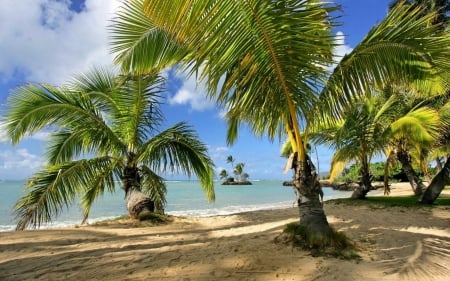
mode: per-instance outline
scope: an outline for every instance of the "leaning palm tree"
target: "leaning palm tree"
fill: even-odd
[[[441,168],[438,172],[433,178],[431,182],[425,191],[420,198],[420,202],[426,204],[432,204],[438,197],[444,188],[445,186],[449,184],[450,168],[450,133],[449,135],[450,127],[450,102],[447,101],[439,110],[439,114],[441,118],[443,126],[441,128],[441,133],[435,145],[434,150],[436,154],[440,156],[443,155],[446,159],[445,163],[443,164]],[[449,94],[447,94],[446,96],[448,101]]]
[[[351,197],[355,199],[364,199],[369,191],[372,189],[372,177],[370,171],[370,164],[371,160],[375,155],[380,154],[383,149],[387,144],[388,124],[393,109],[394,99],[390,99],[383,104],[375,94],[370,97],[364,98],[358,101],[355,101],[353,107],[343,114],[343,119],[336,122],[315,128],[316,133],[312,132],[312,139],[319,144],[326,144],[335,150],[332,161],[330,176],[331,182],[341,172],[343,167],[348,163],[352,161],[356,161],[361,165],[360,174],[359,187],[355,189]]]
[[[41,223],[50,221],[65,206],[69,206],[79,195],[84,209],[84,222],[88,217],[90,209],[96,198],[100,196],[106,191],[112,192],[116,190],[115,180],[121,180],[126,198],[128,211],[132,217],[139,217],[150,212],[164,212],[166,188],[165,183],[159,173],[170,172],[183,172],[190,176],[193,172],[197,175],[209,200],[214,200],[213,179],[213,164],[207,153],[207,148],[199,139],[191,127],[182,122],[159,132],[162,125],[163,117],[159,107],[164,80],[158,75],[152,74],[141,76],[126,75],[117,77],[111,72],[103,70],[95,70],[90,73],[80,76],[67,86],[56,88],[46,84],[32,84],[20,87],[14,90],[8,99],[8,108],[5,118],[6,132],[15,145],[26,136],[48,127],[52,129],[46,152],[48,164],[27,182],[26,193],[15,205],[18,218],[17,229],[23,229],[29,226],[38,227]]]
[[[220,180],[221,178],[222,180],[225,179],[225,181],[228,177],[229,176],[227,171],[224,169],[219,173]]]
[[[227,141],[230,145],[237,139],[239,126],[245,122],[256,135],[274,139],[288,136],[295,159],[293,165],[301,225],[318,240],[325,239],[331,231],[320,201],[317,175],[306,152],[310,124],[327,111],[335,118],[357,96],[363,94],[370,85],[380,86],[398,80],[420,79],[432,74],[436,67],[448,68],[449,38],[440,36],[435,25],[430,24],[432,15],[422,15],[419,8],[410,9],[399,5],[348,55],[340,63],[330,77],[325,68],[333,63],[334,38],[331,33],[334,21],[330,14],[338,8],[318,1],[279,0],[248,0],[230,1],[200,0],[184,1],[134,0],[123,6],[112,27],[113,49],[124,71],[145,71],[145,67],[154,63],[162,67],[168,67],[168,59],[160,59],[170,54],[169,47],[180,46],[182,51],[173,57],[177,62],[206,83],[210,97],[228,109],[226,116],[228,121]],[[163,40],[153,40],[156,34],[164,33]]]
[[[391,151],[398,156],[397,160],[401,162],[414,191],[417,195],[422,186],[415,185],[418,180],[415,175],[410,161],[406,161],[405,157],[410,155],[409,151],[414,148],[429,146],[437,139],[442,122],[437,111],[429,107],[424,106],[406,107],[405,102],[405,96],[389,93],[387,100],[382,94],[374,92],[371,97],[364,97],[360,102],[356,101],[351,109],[343,115],[343,119],[332,126],[317,128],[318,132],[312,136],[316,142],[329,144],[336,151],[333,157],[331,172],[332,178],[338,174],[348,161],[356,160],[361,165],[359,186],[352,195],[352,198],[363,199],[372,188],[371,184],[370,163],[374,155],[380,154],[384,151]],[[387,158],[392,159],[392,156]]]

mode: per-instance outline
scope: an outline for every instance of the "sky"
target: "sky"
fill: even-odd
[[[95,66],[112,67],[113,56],[110,51],[107,28],[120,4],[119,0],[0,0],[0,115],[4,110],[9,92],[16,87],[29,83],[47,83],[58,85],[69,81],[73,76],[87,71]],[[241,162],[245,164],[244,171],[250,175],[249,180],[280,179],[291,179],[291,173],[283,174],[283,170],[286,160],[280,156],[281,140],[270,141],[266,138],[257,138],[245,127],[240,130],[238,140],[231,146],[226,145],[226,123],[223,118],[223,112],[205,98],[204,86],[198,85],[193,78],[187,78],[181,73],[168,71],[168,89],[163,112],[169,126],[184,120],[196,130],[200,138],[208,147],[208,151],[215,164],[217,175],[223,168],[232,173],[232,165],[225,160],[231,155],[235,160],[235,164]],[[361,41],[366,33],[386,16],[389,0],[338,0],[334,2],[342,7],[341,11],[336,13],[341,24],[334,31],[341,36],[341,45],[334,51],[337,57],[349,52]],[[26,179],[39,170],[45,163],[44,151],[48,135],[43,132],[26,138],[15,147],[0,131],[0,180],[13,180]],[[332,151],[325,147],[317,147],[317,153],[314,149],[310,155],[321,173],[329,171]],[[185,179],[183,175],[161,175],[168,179]]]

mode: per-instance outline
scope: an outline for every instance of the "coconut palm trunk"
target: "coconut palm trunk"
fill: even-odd
[[[352,199],[365,199],[367,195],[367,194],[372,188],[372,177],[370,173],[370,161],[365,157],[363,157],[361,163],[360,176],[360,180],[359,185],[354,191],[351,196]]]
[[[324,241],[328,235],[332,232],[323,208],[323,193],[314,166],[306,154],[307,161],[298,161],[294,158],[293,168],[295,172],[294,186],[296,192],[299,212],[300,226],[307,230],[309,234],[320,244],[322,244],[318,241]]]
[[[155,209],[155,205],[148,195],[147,195],[140,190],[139,187],[134,186],[129,188],[126,194],[126,206],[130,216],[133,218],[139,218],[148,214],[153,213]]]
[[[154,212],[155,208],[155,204],[150,198],[147,194],[143,193],[141,189],[141,179],[138,168],[133,165],[128,165],[123,171],[123,175],[122,179],[123,185],[125,192],[126,205],[129,215],[133,218],[138,218],[144,215]]]
[[[422,195],[420,199],[420,202],[426,204],[431,204],[435,201],[449,181],[450,171],[450,161],[448,156],[447,160],[441,170],[436,175],[432,180],[430,184],[423,194]]]
[[[397,158],[400,163],[401,163],[402,167],[403,170],[411,186],[413,191],[416,196],[420,196],[423,192],[423,191],[426,187],[419,178],[412,166],[411,163],[411,158],[407,151],[400,149],[399,149],[396,154],[397,154]]]

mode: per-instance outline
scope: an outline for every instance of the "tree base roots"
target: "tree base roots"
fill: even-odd
[[[316,257],[321,256],[326,256],[339,258],[348,260],[351,259],[360,259],[360,258],[353,243],[344,233],[336,231],[332,228],[328,235],[315,235],[310,232],[303,226],[296,222],[287,225],[281,234],[275,238],[275,242],[278,243],[290,244],[295,248],[299,248],[303,250],[310,251],[312,256]]]

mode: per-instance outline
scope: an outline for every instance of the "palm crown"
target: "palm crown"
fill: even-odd
[[[214,200],[213,181],[213,164],[207,153],[207,148],[188,125],[182,122],[161,131],[157,131],[162,125],[163,117],[160,110],[160,95],[164,81],[159,75],[131,76],[116,76],[110,72],[102,70],[95,70],[90,73],[78,77],[66,87],[57,88],[47,85],[29,85],[18,88],[11,95],[8,102],[9,110],[6,115],[7,132],[14,144],[18,142],[27,134],[31,134],[49,126],[57,129],[51,133],[46,155],[49,163],[27,183],[28,193],[16,203],[16,211],[19,219],[18,228],[23,229],[29,225],[38,226],[43,222],[50,221],[52,216],[58,214],[61,208],[73,202],[76,196],[80,196],[86,220],[93,201],[107,190],[111,192],[116,189],[115,180],[121,179],[126,193],[131,189],[135,188],[148,194],[155,206],[156,210],[162,211],[165,203],[165,184],[163,178],[157,174],[167,172],[182,172],[190,176],[195,173],[198,177],[209,199]]]

